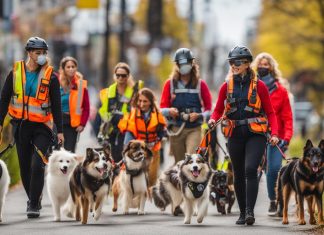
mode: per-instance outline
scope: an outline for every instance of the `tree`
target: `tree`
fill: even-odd
[[[313,104],[322,119],[324,116],[324,107],[323,105],[324,95],[323,91],[324,87],[324,0],[301,0],[297,1],[285,0],[275,0],[269,1],[263,0],[262,4],[263,8],[259,21],[258,34],[254,44],[254,48],[256,52],[266,51],[272,54],[278,61],[281,69],[284,75],[294,81],[295,75],[305,71],[312,71],[313,76],[306,87],[305,85],[307,97]],[[323,130],[322,124],[319,130],[319,136]]]

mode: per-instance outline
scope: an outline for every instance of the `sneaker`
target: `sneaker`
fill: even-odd
[[[275,201],[271,201],[269,206],[268,213],[269,216],[275,216],[277,212],[277,206]]]
[[[245,221],[247,225],[253,225],[255,222],[254,214],[252,209],[247,208],[246,211],[245,217]]]
[[[39,206],[32,207],[34,206],[30,205],[27,211],[27,217],[30,218],[38,218],[40,215]]]
[[[237,225],[244,225],[246,223],[245,216],[245,212],[241,212],[239,218],[236,222]]]

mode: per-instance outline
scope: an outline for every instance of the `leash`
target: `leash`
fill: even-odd
[[[167,131],[168,136],[173,137],[177,136],[182,132],[184,128],[186,123],[184,122],[183,121],[180,127],[177,132],[172,132],[170,128],[170,131],[167,127],[166,129],[166,133]]]

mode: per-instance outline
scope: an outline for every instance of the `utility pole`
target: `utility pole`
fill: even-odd
[[[109,83],[109,64],[108,57],[110,50],[109,42],[110,30],[109,20],[110,2],[112,1],[108,0],[106,2],[106,28],[104,36],[103,51],[104,51],[102,63],[102,73],[100,83],[100,85],[102,88],[107,86]]]
[[[193,45],[194,27],[194,0],[190,0],[189,13],[188,21],[189,25],[189,30],[188,35],[191,48]]]
[[[119,61],[124,62],[128,62],[126,61],[125,50],[125,35],[126,17],[126,0],[121,0],[120,3],[121,24],[119,25],[121,25],[119,37],[120,47],[120,57]]]

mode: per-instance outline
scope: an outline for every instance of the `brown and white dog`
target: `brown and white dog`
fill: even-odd
[[[152,157],[152,153],[144,142],[139,140],[131,140],[124,149],[123,154],[123,167],[122,165],[119,175],[115,179],[112,188],[113,193],[114,197],[114,201],[113,212],[117,211],[117,207],[119,195],[121,195],[123,208],[123,214],[129,214],[129,208],[138,208],[138,214],[140,215],[144,214],[144,208],[148,193],[148,170]]]
[[[184,203],[183,209],[185,215],[184,224],[191,224],[191,218],[194,213],[194,208],[197,208],[197,222],[202,223],[203,219],[207,214],[209,199],[209,186],[208,186],[211,174],[211,170],[207,158],[202,156],[199,154],[186,154],[186,158],[180,168],[180,173],[181,189],[183,197]]]
[[[110,154],[110,149],[107,145],[103,150],[97,149],[87,148],[86,153],[86,157],[84,161],[76,167],[71,177],[70,182],[70,187],[72,199],[76,207],[75,210],[75,217],[77,221],[81,221],[83,225],[87,223],[89,209],[92,214],[95,220],[99,219],[102,212],[102,207],[105,199],[108,195],[112,182],[112,178],[114,162],[113,161]]]

